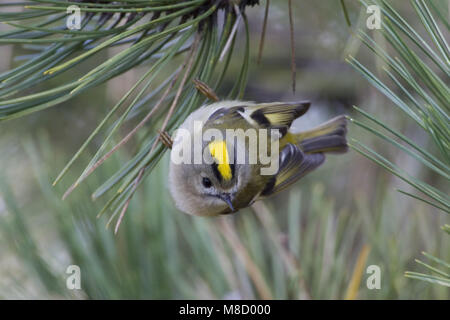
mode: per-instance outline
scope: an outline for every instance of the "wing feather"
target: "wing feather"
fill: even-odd
[[[252,126],[258,128],[279,129],[283,137],[286,134],[293,121],[308,111],[311,102],[304,101],[288,103],[282,103],[278,102],[274,103],[268,103],[256,104],[236,101],[236,105],[226,106],[218,109],[210,115],[207,121],[208,123],[215,124],[234,122],[241,120],[245,120]]]
[[[259,104],[248,107],[248,112],[250,113],[250,117],[260,126],[264,128],[270,128],[274,127],[276,128],[285,127],[289,128],[294,120],[299,117],[306,113],[310,106],[310,102],[304,101],[299,102],[285,103],[275,103]]]
[[[261,194],[262,198],[276,193],[288,187],[310,172],[317,168],[324,162],[325,158],[324,154],[320,153],[308,154],[303,153],[297,146],[290,143],[288,143],[280,154],[280,166],[277,174],[268,184]]]

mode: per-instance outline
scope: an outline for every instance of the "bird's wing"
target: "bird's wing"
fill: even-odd
[[[306,113],[310,106],[310,102],[304,101],[299,102],[285,103],[266,103],[249,106],[245,109],[245,115],[248,121],[261,128],[286,128],[288,130],[294,120]]]
[[[207,122],[212,123],[219,123],[239,121],[243,119],[252,127],[257,128],[280,129],[282,136],[286,134],[293,121],[302,115],[308,110],[310,103],[305,101],[288,103],[268,103],[256,104],[243,102],[241,104],[237,101],[235,105],[223,107],[218,109],[210,115]]]
[[[310,172],[315,169],[323,163],[326,157],[322,153],[308,154],[303,153],[297,146],[290,143],[288,143],[280,153],[279,166],[279,172],[269,181],[260,195],[260,198],[266,197],[274,194],[288,187]]]
[[[243,118],[241,114],[241,113],[245,111],[244,106],[240,106],[239,105],[235,106],[228,106],[220,108],[219,108],[210,115],[207,121],[207,123],[222,123],[226,121],[235,121],[235,120]]]

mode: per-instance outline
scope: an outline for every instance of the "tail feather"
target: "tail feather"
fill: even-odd
[[[298,138],[300,148],[306,153],[341,153],[346,152],[348,148],[346,138],[347,128],[347,124],[345,116],[338,116],[324,123],[313,129],[297,134],[297,140]]]

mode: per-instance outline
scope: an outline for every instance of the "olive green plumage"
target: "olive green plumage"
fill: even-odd
[[[341,153],[347,151],[346,134],[346,120],[344,116],[339,116],[311,130],[298,133],[291,132],[290,128],[293,121],[307,112],[310,102],[277,103],[257,103],[238,101],[221,101],[201,108],[193,112],[180,127],[180,132],[199,133],[195,124],[197,120],[203,124],[200,133],[215,132],[221,133],[223,140],[216,137],[205,138],[200,142],[192,140],[183,140],[180,133],[175,134],[169,173],[169,188],[177,206],[180,210],[193,215],[214,215],[231,213],[250,205],[255,201],[272,195],[288,187],[319,166],[325,161],[325,153]],[[278,164],[276,171],[270,174],[262,174],[262,169],[271,166],[259,159],[260,154],[266,154],[264,148],[258,146],[262,137],[256,134],[256,141],[250,138],[253,129],[257,132],[267,132],[267,151],[279,144],[271,158]],[[195,143],[200,143],[204,157],[200,163],[176,163],[172,158],[180,148],[189,145],[188,152],[193,152]],[[257,162],[251,160],[251,153],[256,144]],[[230,132],[239,132],[232,140],[227,140]],[[244,158],[235,158],[244,153]]]

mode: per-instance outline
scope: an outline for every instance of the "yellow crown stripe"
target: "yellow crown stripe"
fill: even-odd
[[[208,145],[211,156],[215,159],[218,165],[217,168],[224,180],[231,180],[232,176],[231,168],[229,164],[229,160],[226,143],[225,141],[218,141],[214,140]]]

